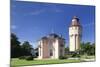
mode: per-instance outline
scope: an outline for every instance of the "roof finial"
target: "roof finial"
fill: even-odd
[[[78,20],[76,21],[79,22],[79,18],[77,16],[73,16],[73,20],[74,19]]]

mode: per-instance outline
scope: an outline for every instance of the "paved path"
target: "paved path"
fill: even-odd
[[[95,59],[83,59],[81,60],[88,61],[95,61]]]

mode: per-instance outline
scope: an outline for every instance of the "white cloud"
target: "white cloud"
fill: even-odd
[[[15,25],[11,25],[11,29],[17,29],[17,26]]]
[[[63,12],[63,11],[59,9],[55,9],[54,12]]]
[[[43,9],[40,10],[36,10],[29,13],[32,15],[38,15],[46,11]]]
[[[92,23],[87,23],[89,24],[84,24],[83,27],[86,27],[94,25],[96,24]]]
[[[62,10],[58,9],[52,9],[50,10],[43,9],[39,10],[36,10],[29,13],[29,15],[37,15],[41,14],[45,12],[52,12],[56,13],[63,12]]]

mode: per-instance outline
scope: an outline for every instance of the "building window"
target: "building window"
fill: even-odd
[[[51,48],[50,51],[50,56],[53,56],[53,52]]]

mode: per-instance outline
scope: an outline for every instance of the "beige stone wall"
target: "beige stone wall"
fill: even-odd
[[[63,47],[59,46],[62,44],[64,45],[64,42],[62,39],[57,39],[59,38],[55,39],[57,38],[50,40],[43,40],[39,41],[39,45],[41,45],[41,50],[39,47],[39,57],[37,58],[41,59],[48,58],[54,59],[58,59],[60,55],[61,56],[64,56],[64,46]],[[53,56],[50,56],[50,50],[51,48],[53,52]],[[62,52],[59,51],[62,50]],[[41,56],[40,54],[41,52]]]
[[[80,36],[77,35],[76,38],[77,43],[76,41],[77,46],[76,44],[76,50],[79,50],[80,48]]]
[[[70,46],[69,44],[70,50],[71,51],[75,51],[75,36],[71,35],[73,36],[70,36],[70,42],[69,40],[70,44],[69,42]]]
[[[59,57],[59,44],[58,46],[59,40],[56,39],[55,42],[55,59],[58,59]]]
[[[48,46],[49,48],[48,44],[48,40],[43,40],[43,49],[42,47],[43,51],[43,58],[49,58],[49,51]]]
[[[41,39],[38,43],[39,47],[38,46],[39,50],[39,54],[38,59],[42,59],[43,57],[43,48],[42,50],[43,44]]]
[[[64,40],[60,39],[59,40],[59,56],[64,56],[65,50],[65,44]]]

